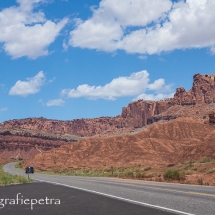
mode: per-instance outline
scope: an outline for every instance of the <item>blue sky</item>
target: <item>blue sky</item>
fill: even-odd
[[[115,116],[121,114],[122,107],[126,106],[131,102],[139,99],[152,100],[159,100],[173,96],[176,88],[182,86],[188,91],[192,86],[192,81],[194,73],[209,74],[215,73],[215,0],[189,0],[185,1],[157,0],[78,0],[8,0],[0,2],[0,122],[7,120],[41,116],[49,119],[70,120],[80,118],[91,118],[105,116]]]

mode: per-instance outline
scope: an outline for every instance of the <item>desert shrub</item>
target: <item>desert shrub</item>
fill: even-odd
[[[148,171],[151,170],[151,167],[148,167],[144,168],[144,171]]]
[[[143,176],[141,172],[136,172],[136,178],[142,178]]]
[[[113,177],[119,177],[120,174],[121,173],[117,171],[113,173]]]
[[[215,171],[215,169],[210,169],[212,170],[208,170],[207,173],[208,174],[214,173]]]
[[[184,171],[176,170],[166,170],[163,176],[164,180],[183,180],[185,177],[185,173]]]
[[[191,167],[194,165],[192,164],[196,162],[193,160],[189,161],[188,160],[187,164],[190,168]]]
[[[176,165],[172,163],[170,164],[168,164],[167,167],[171,167]]]
[[[198,178],[197,181],[198,186],[199,185],[203,185],[203,179],[202,178]]]
[[[193,170],[187,170],[186,173],[186,175],[192,175],[194,173]]]
[[[134,176],[134,175],[133,171],[129,170],[128,170],[124,172],[123,173],[123,177],[129,178],[133,178]]]
[[[22,166],[22,162],[18,161],[20,162],[18,162],[13,166],[16,168],[21,168]]]
[[[105,167],[104,172],[111,172],[111,168],[106,168]]]
[[[209,157],[206,157],[202,158],[201,164],[202,163],[206,163],[211,161],[211,158]]]
[[[151,173],[144,176],[147,178],[151,178],[155,176],[153,175],[155,174]]]

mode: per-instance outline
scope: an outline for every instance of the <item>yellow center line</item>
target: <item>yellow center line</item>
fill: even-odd
[[[211,197],[215,197],[215,195],[213,194],[202,193],[196,192],[186,192],[189,194],[198,195]]]
[[[103,181],[99,181],[100,182],[111,184],[121,185],[128,186],[143,188],[145,188],[155,190],[159,190],[171,192],[176,193],[180,193],[192,195],[198,195],[203,196],[214,197],[215,199],[215,194],[212,194],[197,192],[183,191],[171,189],[163,188],[153,187],[145,185],[139,184],[125,183],[121,182],[123,183],[111,182]],[[97,183],[99,182],[97,180],[91,179],[87,179],[87,181],[97,182]],[[79,179],[82,180],[86,180],[84,179]]]

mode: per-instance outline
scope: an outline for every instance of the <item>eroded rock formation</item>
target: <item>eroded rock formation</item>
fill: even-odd
[[[66,145],[70,143],[75,142],[79,139],[82,139],[76,137],[65,135],[61,136],[57,135],[51,135],[47,133],[38,133],[40,132],[35,133],[35,132],[30,130],[20,129],[4,128],[0,127],[0,157],[3,158],[16,158],[14,159],[22,158],[24,159],[33,157],[34,156],[39,153],[55,148],[57,148],[63,145]]]
[[[213,74],[209,75],[205,75],[195,74],[193,78],[193,86],[187,93],[183,87],[177,88],[176,92],[174,96],[174,104],[185,105],[193,105],[201,103],[207,103],[205,104],[214,103],[215,101],[215,75]]]

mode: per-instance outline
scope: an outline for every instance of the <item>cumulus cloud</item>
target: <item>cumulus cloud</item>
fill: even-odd
[[[33,12],[33,10],[38,3],[42,3],[44,0],[17,0],[17,2],[20,5],[16,7],[15,6],[4,9],[0,12],[0,43],[3,43],[3,48],[6,53],[14,58],[19,58],[25,56],[34,59],[40,56],[49,55],[48,46],[54,42],[56,38],[59,34],[63,27],[67,24],[68,20],[66,18],[56,23],[46,19],[44,13],[40,11],[38,12]]]
[[[144,0],[102,0],[99,5],[99,8],[93,10],[93,15],[90,19],[81,22],[78,20],[77,24],[77,28],[71,32],[70,44],[75,47],[89,48],[108,51],[112,51],[117,49],[118,43],[122,38],[127,26],[144,26],[162,16],[164,12],[169,10],[172,4],[167,0],[159,1],[161,0],[154,0],[150,1]]]
[[[46,106],[63,106],[65,102],[61,99],[55,99],[53,100],[49,100],[46,104]]]
[[[14,95],[21,96],[25,97],[31,94],[35,94],[40,91],[41,87],[44,85],[45,81],[45,76],[43,72],[44,71],[40,71],[36,76],[29,78],[27,78],[27,81],[24,81],[18,80],[14,86],[10,88],[9,95]]]
[[[190,0],[184,1],[180,0],[174,3],[170,0],[150,0],[152,1],[144,0],[101,0],[99,7],[92,10],[92,16],[87,20],[78,21],[76,28],[70,33],[70,46],[79,47],[107,51],[124,50],[128,53],[151,54],[156,54],[165,51],[171,51],[177,49],[202,48],[209,47],[212,53],[214,53],[215,39],[215,1],[203,0]]]
[[[114,79],[109,83],[103,86],[90,86],[87,84],[80,85],[75,89],[65,89],[61,91],[62,96],[66,96],[69,98],[77,98],[84,97],[90,99],[99,99],[114,100],[119,97],[130,96],[137,96],[143,93],[147,90],[153,91],[156,93],[162,92],[166,92],[171,90],[171,86],[165,84],[165,80],[163,79],[159,79],[150,84],[149,73],[145,70],[139,72],[133,73],[129,76],[119,77]]]

